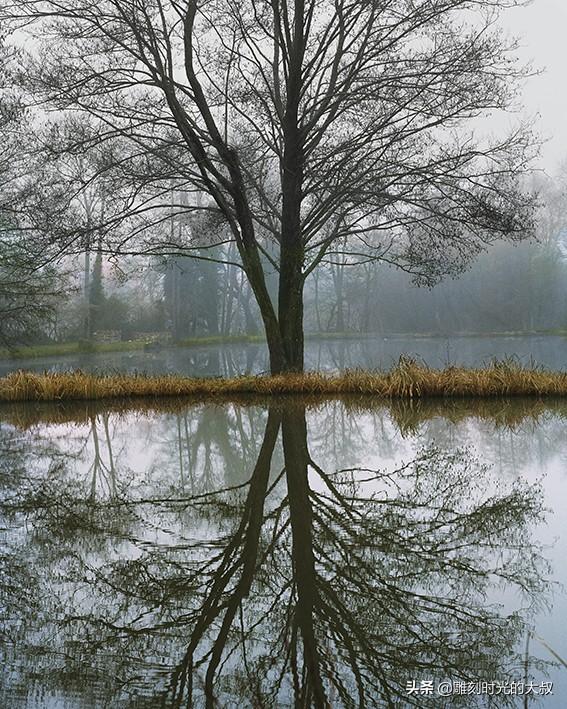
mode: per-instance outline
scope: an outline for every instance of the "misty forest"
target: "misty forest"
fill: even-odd
[[[0,706],[11,709],[202,708],[294,709],[504,707],[562,709],[567,701],[567,573],[563,561],[567,550],[567,218],[567,135],[545,135],[548,115],[533,109],[532,95],[545,73],[514,24],[537,16],[520,0],[0,0]],[[560,26],[565,13],[557,4],[545,21]]]

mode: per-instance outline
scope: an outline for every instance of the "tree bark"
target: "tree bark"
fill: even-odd
[[[297,244],[297,249],[290,249],[284,256],[282,252],[279,297],[279,323],[285,358],[284,371],[291,372],[303,372],[304,368],[303,298],[303,285],[302,264],[303,260],[301,245]]]
[[[299,108],[302,84],[303,58],[305,46],[304,29],[304,3],[300,0],[296,0],[295,5],[293,42],[290,48],[290,65],[285,114],[283,118],[284,149],[281,165],[282,205],[280,255],[280,272],[278,310],[278,316],[285,357],[286,372],[302,372],[304,368],[303,301],[304,275],[303,277],[304,249],[301,215],[301,207],[303,196],[304,166],[304,137],[299,118]]]
[[[311,695],[312,705],[318,709],[326,709],[330,706],[326,698],[321,672],[321,663],[316,632],[316,608],[318,597],[315,563],[313,548],[313,515],[308,478],[309,458],[305,408],[296,409],[286,408],[282,415],[282,442],[289,500],[290,520],[292,532],[292,554],[298,598],[296,609],[296,615],[303,644],[303,658],[307,672],[307,696]]]

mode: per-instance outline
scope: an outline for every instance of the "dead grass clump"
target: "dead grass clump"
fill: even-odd
[[[315,372],[269,376],[246,376],[226,379],[222,378],[196,379],[170,375],[162,376],[149,376],[138,374],[93,375],[80,371],[68,373],[38,373],[18,371],[0,379],[0,401],[60,401],[168,397],[196,397],[204,399],[226,398],[248,395],[267,397],[298,394],[309,396],[369,395],[391,399],[414,399],[432,397],[508,397],[513,396],[562,397],[567,395],[567,372],[553,372],[540,368],[525,368],[513,361],[494,361],[482,368],[448,367],[442,370],[436,370],[407,357],[402,357],[397,365],[388,372],[353,370],[338,374],[326,374]]]

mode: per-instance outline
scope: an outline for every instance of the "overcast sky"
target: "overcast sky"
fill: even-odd
[[[567,160],[567,0],[533,0],[532,4],[524,8],[515,9],[506,13],[505,22],[513,34],[521,40],[521,55],[523,60],[532,60],[535,67],[543,69],[545,73],[527,80],[524,93],[524,103],[530,115],[539,115],[537,126],[542,136],[551,139],[543,148],[541,163],[548,172],[553,172],[559,162]]]

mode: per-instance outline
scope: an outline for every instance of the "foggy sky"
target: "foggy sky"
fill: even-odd
[[[519,37],[521,43],[520,56],[523,61],[532,61],[534,67],[544,71],[541,75],[529,78],[525,83],[523,99],[527,115],[537,116],[537,129],[542,137],[550,139],[542,148],[540,163],[548,172],[553,172],[560,162],[567,160],[567,0],[534,0],[529,6],[507,11],[503,23],[513,36]]]

